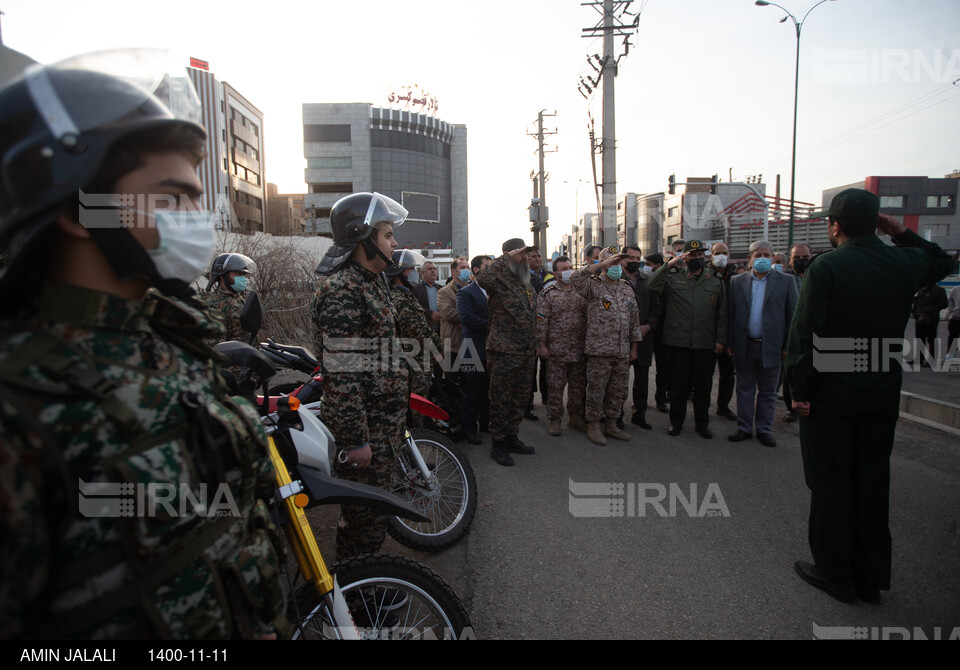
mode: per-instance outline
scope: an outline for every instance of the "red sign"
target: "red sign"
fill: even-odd
[[[209,71],[209,64],[207,61],[201,60],[190,56],[190,65],[191,67],[204,70]]]

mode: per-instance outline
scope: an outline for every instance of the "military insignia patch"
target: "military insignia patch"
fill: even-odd
[[[717,300],[717,294],[711,294],[710,297],[710,301],[711,303],[715,303]]]
[[[607,300],[603,300],[602,302],[604,309],[609,310],[612,304],[611,302]]]
[[[538,322],[542,322],[545,321],[545,317],[546,318],[544,314],[538,312],[537,315],[537,320]]]

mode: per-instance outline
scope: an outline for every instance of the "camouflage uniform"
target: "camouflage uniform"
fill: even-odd
[[[202,339],[222,332],[222,324],[205,311],[200,301],[179,301],[151,292],[142,300],[128,300],[83,288],[54,284],[44,287],[37,315],[28,321],[3,324],[0,339],[0,537],[3,549],[0,559],[0,637],[65,638],[206,638],[257,637],[259,621],[275,623],[282,595],[277,577],[278,557],[271,537],[264,529],[270,525],[260,496],[269,493],[275,485],[259,417],[249,401],[228,397]],[[223,517],[186,501],[205,498],[210,505],[226,504]],[[148,504],[165,496],[157,486],[174,495],[168,504]]]
[[[400,356],[383,356],[383,347],[389,347],[389,353],[398,351],[398,333],[390,293],[384,279],[350,260],[342,269],[329,276],[320,276],[312,310],[314,326],[315,348],[319,355],[324,379],[324,394],[321,417],[334,436],[339,450],[370,444],[372,455],[369,467],[357,469],[336,464],[338,477],[390,490],[394,463],[394,449],[403,441],[406,412],[409,402],[409,369]],[[343,505],[337,535],[337,559],[379,551],[385,537],[387,517],[367,507]]]
[[[401,285],[391,285],[391,293],[395,313],[398,336],[406,340],[416,340],[419,344],[414,355],[408,359],[410,366],[410,391],[424,397],[428,396],[432,381],[432,366],[433,358],[426,353],[428,348],[427,344],[428,340],[437,352],[442,352],[442,343],[437,333],[430,326],[419,303],[411,290]],[[411,429],[420,429],[423,425],[422,414],[409,410],[407,419]],[[413,345],[405,345],[405,351],[414,349]]]
[[[578,418],[583,415],[586,384],[586,360],[584,354],[584,342],[586,326],[586,302],[580,294],[573,290],[564,290],[558,287],[556,282],[550,282],[538,296],[537,325],[537,340],[547,345],[550,355],[546,360],[546,377],[548,393],[547,416],[550,421],[562,419],[564,389],[569,382],[567,409],[569,416]]]
[[[490,324],[486,347],[487,362],[490,379],[490,427],[492,439],[497,443],[517,434],[529,400],[534,371],[536,342],[536,295],[532,286],[524,283],[509,270],[509,254],[503,254],[476,276],[477,283],[488,292]]]
[[[222,288],[218,282],[215,289],[207,294],[204,298],[208,307],[212,310],[217,310],[222,316],[226,330],[225,336],[220,339],[208,340],[208,344],[216,344],[223,341],[234,341],[249,342],[250,334],[244,331],[240,324],[240,313],[245,303],[246,297],[246,292],[236,293],[231,290]]]
[[[618,417],[627,397],[629,374],[629,360],[631,343],[641,341],[637,304],[632,287],[624,280],[610,281],[584,268],[573,273],[571,281],[575,290],[586,299],[587,325],[585,348],[587,363],[586,418],[589,423]]]

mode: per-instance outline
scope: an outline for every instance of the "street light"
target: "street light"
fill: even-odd
[[[832,0],[822,0],[808,10],[802,20],[798,21],[795,16],[786,9],[778,4],[761,0],[756,0],[755,5],[760,6],[774,6],[786,12],[787,16],[780,20],[781,24],[789,17],[795,24],[797,42],[796,51],[795,88],[794,115],[793,120],[793,136],[791,182],[790,209],[789,234],[788,240],[789,248],[792,248],[795,220],[795,194],[797,127],[798,94],[799,72],[800,40],[802,26],[811,12],[820,5]]]

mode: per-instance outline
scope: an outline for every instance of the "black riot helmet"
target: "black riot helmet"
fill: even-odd
[[[210,279],[205,290],[209,291],[219,278],[230,272],[238,272],[245,275],[250,275],[255,273],[257,269],[256,263],[250,257],[237,253],[226,253],[218,255],[213,263],[210,273]]]
[[[390,267],[392,261],[383,255],[369,239],[378,224],[388,223],[395,227],[401,226],[408,214],[407,210],[393,199],[378,193],[357,193],[345,197],[336,202],[331,210],[330,221],[334,244],[328,251],[317,270],[318,274],[331,274],[340,268],[350,256],[359,244],[363,244],[365,251],[370,258],[378,254]]]
[[[399,249],[394,251],[392,258],[392,263],[385,271],[388,277],[393,277],[402,274],[405,270],[414,269],[422,265],[426,260],[424,256],[418,252],[406,249]]]
[[[52,65],[30,65],[21,76],[0,87],[0,238],[9,242],[15,256],[0,278],[0,282],[24,269],[17,266],[29,246],[54,222],[59,213],[80,200],[82,218],[83,192],[103,169],[106,156],[116,144],[136,133],[166,126],[182,126],[195,133],[201,142],[207,137],[201,124],[201,105],[185,67],[170,68],[171,58],[167,51],[141,49],[95,53],[71,58]],[[163,289],[164,282],[143,248],[119,223],[113,229],[90,232],[121,279],[128,278],[135,268]]]

